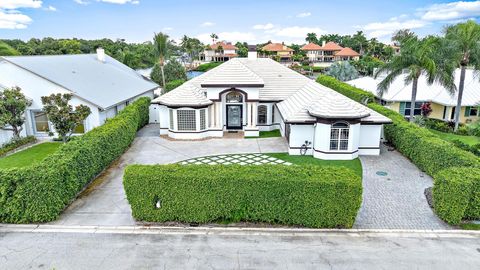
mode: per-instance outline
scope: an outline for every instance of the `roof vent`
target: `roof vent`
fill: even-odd
[[[97,48],[96,53],[97,51],[97,60],[104,63],[106,59],[105,52],[103,48]]]

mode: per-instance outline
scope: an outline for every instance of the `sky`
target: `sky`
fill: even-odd
[[[358,31],[364,31],[369,38],[375,38],[390,44],[391,35],[398,29],[410,29],[422,36],[430,34],[440,34],[444,26],[470,19],[478,20],[480,16],[480,1],[464,1],[430,0],[421,1],[405,0],[335,0],[244,0],[240,1],[194,0],[0,0],[0,39],[11,39],[18,38],[24,40],[43,37],[97,39],[99,38],[124,39],[128,42],[142,42],[150,40],[155,32],[165,32],[173,39],[177,40],[184,35],[197,38],[206,43],[211,43],[210,33],[216,33],[222,41],[260,43],[270,41],[292,43],[304,43],[306,33],[314,32],[318,35],[327,34],[352,34]]]

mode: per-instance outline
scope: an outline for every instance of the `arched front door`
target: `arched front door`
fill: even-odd
[[[243,95],[238,91],[231,91],[226,96],[226,129],[243,129]]]

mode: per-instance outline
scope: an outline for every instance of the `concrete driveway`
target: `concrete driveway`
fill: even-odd
[[[127,201],[122,182],[124,168],[130,164],[164,164],[173,163],[192,158],[213,155],[245,153],[264,153],[287,152],[288,148],[285,138],[245,139],[213,139],[201,141],[172,141],[159,137],[159,130],[157,125],[149,125],[139,132],[130,149],[101,175],[91,183],[87,189],[67,208],[58,220],[50,223],[58,225],[108,226],[116,226],[135,225],[135,221],[132,217],[130,206]]]

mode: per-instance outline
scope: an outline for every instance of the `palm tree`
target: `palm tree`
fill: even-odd
[[[316,33],[307,33],[307,36],[305,40],[310,43],[316,43],[318,42],[317,35]]]
[[[218,35],[217,35],[214,33],[213,32],[210,36],[212,39],[213,44],[215,44],[215,41],[219,38]]]
[[[154,36],[154,42],[155,54],[158,59],[158,63],[161,69],[163,88],[165,88],[166,82],[165,84],[164,68],[165,62],[169,52],[168,47],[169,44],[168,35],[161,33],[155,33]]]
[[[412,34],[401,39],[402,49],[399,55],[393,57],[391,61],[380,67],[375,74],[375,79],[380,74],[387,73],[386,77],[378,84],[378,94],[381,96],[388,91],[389,87],[398,76],[400,76],[406,72],[405,80],[405,84],[412,83],[412,91],[410,111],[410,121],[414,121],[414,111],[418,86],[418,80],[423,73],[426,76],[428,85],[436,82],[442,85],[451,92],[455,91],[454,77],[452,75],[452,66],[447,63],[444,58],[440,57],[443,42],[441,38],[431,36],[421,39]]]
[[[460,67],[461,71],[458,92],[457,104],[455,112],[455,131],[457,131],[459,126],[461,106],[464,88],[466,70],[467,66],[471,65],[477,73],[480,71],[480,25],[472,20],[467,21],[467,22],[447,27],[445,30],[445,35],[450,56],[452,57],[451,61],[454,63],[455,67]]]

